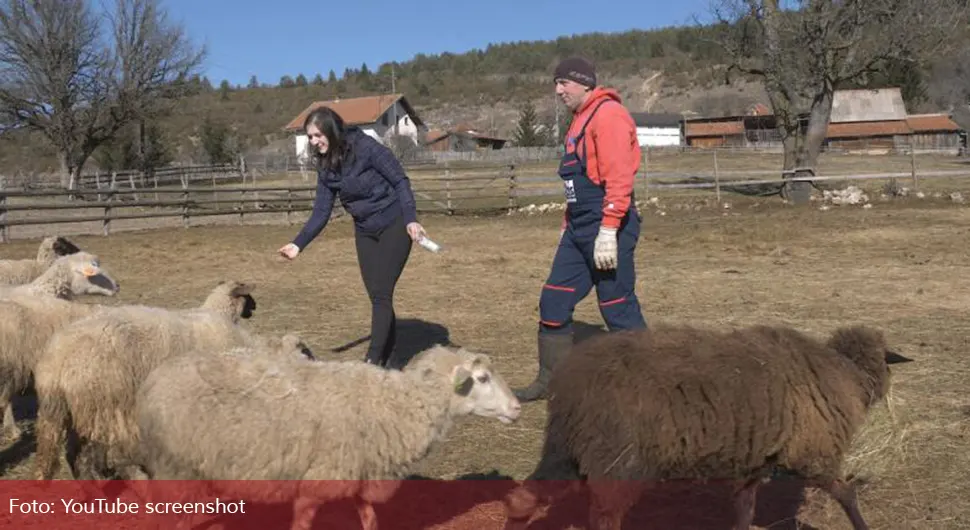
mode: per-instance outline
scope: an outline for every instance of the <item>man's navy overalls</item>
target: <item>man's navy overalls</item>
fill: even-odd
[[[586,128],[601,106],[610,101],[604,101],[597,105],[576,137],[566,140],[576,147],[572,153],[567,152],[561,159],[558,173],[564,182],[566,198],[566,227],[540,298],[540,328],[541,332],[566,333],[572,332],[572,318],[575,307],[595,285],[601,314],[610,331],[646,327],[635,291],[635,276],[634,253],[639,236],[641,219],[632,196],[628,211],[617,232],[617,269],[606,271],[596,269],[593,257],[594,243],[602,221],[605,190],[591,181],[587,173],[586,150],[579,156],[579,144],[584,141]]]

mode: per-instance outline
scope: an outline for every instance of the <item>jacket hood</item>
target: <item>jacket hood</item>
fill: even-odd
[[[576,114],[579,114],[584,112],[596,105],[602,101],[611,99],[619,103],[622,103],[622,99],[618,91],[614,88],[596,87],[590,93],[585,103],[577,109]]]

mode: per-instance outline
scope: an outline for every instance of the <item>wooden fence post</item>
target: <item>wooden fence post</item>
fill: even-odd
[[[910,140],[911,160],[911,171],[914,189],[918,191],[919,187],[919,183],[918,179],[915,149],[915,144]]]
[[[454,211],[452,201],[451,178],[450,161],[445,161],[445,170],[446,202],[446,207],[448,215],[453,215]]]
[[[643,161],[642,165],[643,185],[643,202],[648,200],[649,187],[649,183],[648,166],[650,158],[649,153],[649,146],[646,146],[643,150]]]
[[[517,207],[517,182],[515,168],[515,164],[509,164],[509,175],[508,179],[509,183],[508,190],[508,213],[512,214]]]
[[[6,223],[7,219],[7,211],[5,207],[7,202],[7,198],[3,190],[5,189],[5,180],[0,177],[0,243],[7,243],[9,240],[8,228]]]
[[[714,180],[716,195],[716,200],[719,205],[721,202],[721,197],[717,157],[718,149],[715,147],[713,150],[714,174]]]
[[[111,204],[114,199],[116,191],[116,180],[113,174],[109,187],[109,191],[107,199],[105,202],[104,215],[102,222],[102,226],[103,236],[108,236],[110,232],[110,224]]]
[[[183,191],[182,196],[183,205],[182,211],[183,227],[188,229],[189,225],[189,201],[188,182],[188,178],[183,174],[182,181],[182,187]]]
[[[286,191],[287,201],[286,213],[285,218],[288,225],[292,224],[291,218],[291,214],[293,206],[292,201],[292,189],[288,187]]]

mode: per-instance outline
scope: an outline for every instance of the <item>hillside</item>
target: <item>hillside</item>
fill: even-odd
[[[428,126],[446,128],[464,122],[502,137],[510,137],[522,102],[533,101],[542,121],[551,124],[554,118],[554,101],[550,73],[559,58],[579,52],[596,61],[601,82],[618,88],[630,110],[715,115],[742,112],[754,102],[768,102],[761,85],[750,80],[734,78],[729,86],[724,83],[726,55],[713,41],[710,27],[675,27],[656,30],[606,34],[597,33],[564,37],[555,40],[497,44],[463,54],[418,55],[393,67],[395,90],[406,94]],[[393,66],[388,62],[373,68],[367,64],[340,72],[296,72],[271,84],[253,77],[247,86],[234,86],[204,78],[196,80],[197,93],[179,103],[171,114],[152,124],[166,155],[161,159],[203,163],[211,158],[213,141],[221,146],[226,158],[234,152],[292,154],[292,143],[281,127],[314,100],[391,92]],[[0,166],[6,173],[55,171],[59,165],[42,138],[19,134],[0,135]],[[912,111],[937,110],[955,97],[943,88],[954,73],[948,70],[941,74],[925,73],[926,97],[909,102]],[[118,146],[104,151],[86,165],[87,170],[124,165]]]

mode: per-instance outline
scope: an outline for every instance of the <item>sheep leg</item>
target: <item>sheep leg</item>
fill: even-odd
[[[359,497],[354,500],[361,523],[362,530],[378,530],[378,525],[376,513],[372,503]]]
[[[78,449],[74,459],[73,468],[75,471],[75,478],[81,480],[106,480],[109,478],[108,473],[104,472],[108,469],[107,460],[107,450],[102,444],[88,440],[79,441]]]
[[[310,530],[319,505],[317,500],[305,496],[296,498],[293,504],[294,515],[291,530]]]
[[[8,397],[4,408],[3,421],[3,436],[5,440],[16,441],[22,436],[22,430],[17,426],[14,415],[12,400]]]
[[[819,481],[814,484],[825,491],[835,499],[841,506],[850,520],[854,530],[868,530],[868,526],[863,517],[859,508],[855,486],[840,479]]]
[[[756,499],[757,491],[761,483],[761,478],[757,478],[745,482],[736,490],[734,498],[735,512],[735,530],[748,530],[753,523],[755,513]]]
[[[620,530],[626,513],[636,504],[643,490],[643,485],[632,481],[620,480],[588,480],[587,485],[590,494],[589,519],[591,530]]]

